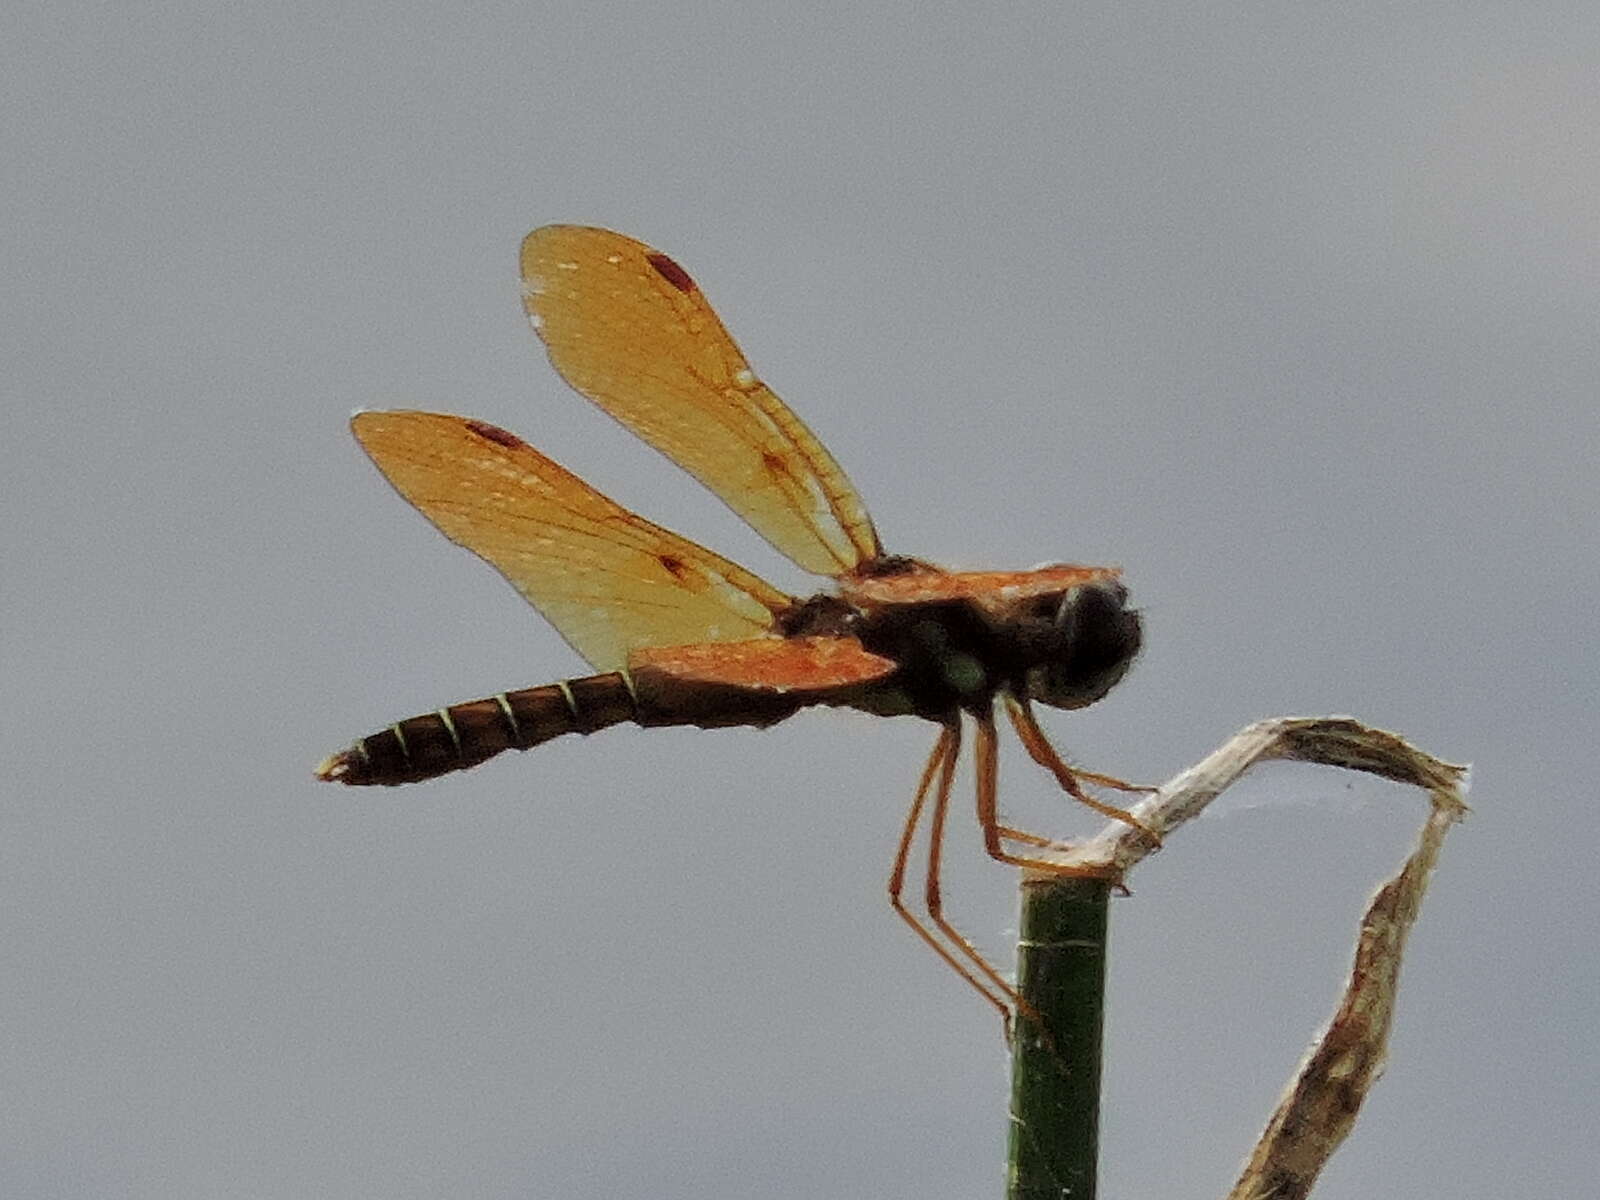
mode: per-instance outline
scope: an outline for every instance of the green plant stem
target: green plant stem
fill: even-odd
[[[1013,1030],[1011,1120],[1008,1151],[1007,1200],[1093,1200],[1096,1184],[1107,917],[1110,883],[1097,878],[1030,878],[1023,881],[1017,983],[1023,1002]]]

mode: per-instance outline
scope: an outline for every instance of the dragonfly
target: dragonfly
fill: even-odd
[[[316,776],[348,785],[397,785],[427,780],[571,733],[590,734],[612,726],[766,727],[814,705],[921,718],[939,727],[900,833],[887,884],[891,907],[940,958],[1010,1021],[1019,994],[944,912],[941,876],[947,813],[966,722],[973,726],[977,818],[987,855],[1001,863],[1061,876],[1097,873],[1056,860],[1065,843],[1004,823],[998,809],[996,712],[1003,709],[1026,751],[1075,801],[1156,835],[1088,789],[1149,790],[1068,765],[1045,737],[1032,706],[1077,710],[1101,699],[1123,678],[1141,647],[1141,624],[1116,567],[1052,564],[1019,571],[957,571],[885,551],[862,499],[833,456],[755,372],[690,275],[669,256],[622,234],[595,227],[551,224],[527,235],[520,255],[523,305],[555,368],[570,386],[701,482],[783,555],[832,586],[808,597],[790,595],[734,563],[614,502],[514,434],[471,417],[424,411],[358,411],[352,434],[388,482],[446,536],[491,564],[544,616],[596,673],[461,703],[396,722],[322,761]],[[926,825],[922,915],[904,896],[912,847]]]

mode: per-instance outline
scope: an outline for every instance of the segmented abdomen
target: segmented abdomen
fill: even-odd
[[[504,693],[409,718],[362,739],[321,763],[315,773],[321,779],[355,785],[395,785],[419,781],[476,765],[508,749],[527,749],[566,733],[588,733],[639,717],[638,704],[627,678],[619,671]]]

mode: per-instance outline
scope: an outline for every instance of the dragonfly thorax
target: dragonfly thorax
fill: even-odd
[[[900,664],[891,682],[910,712],[942,720],[961,710],[984,714],[1001,691],[1060,708],[1081,708],[1102,698],[1126,673],[1141,646],[1140,614],[1126,606],[1127,590],[1115,579],[1098,579],[1048,593],[1008,601],[991,596],[891,604],[867,604],[853,610],[838,630],[856,635],[866,648]]]
[[[906,700],[908,709],[922,716],[941,720],[960,710],[984,711],[1013,669],[1005,635],[980,608],[967,599],[875,607],[857,611],[853,630],[867,649],[900,664],[890,683]]]

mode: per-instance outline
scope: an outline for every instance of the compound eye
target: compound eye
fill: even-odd
[[[1058,628],[1067,626],[1072,617],[1073,609],[1078,592],[1082,590],[1074,587],[1062,595],[1054,613],[1053,622]]]
[[[1051,660],[1030,676],[1029,689],[1035,699],[1062,708],[1082,707],[1102,697],[1125,674],[1138,650],[1141,638],[1139,614],[1125,607],[1127,591],[1119,582],[1107,581],[1075,586],[1059,599],[1053,616],[1055,649]]]
[[[1081,585],[1071,588],[1062,596],[1054,617],[1054,624],[1063,631],[1070,632],[1112,620],[1123,612],[1128,590],[1120,582],[1110,581]]]

